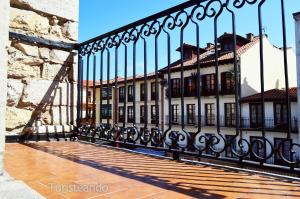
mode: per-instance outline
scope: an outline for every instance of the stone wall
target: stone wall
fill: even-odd
[[[8,44],[8,30],[9,24],[8,26],[9,16],[9,0],[1,0],[0,3],[0,11],[1,15],[0,26],[0,75],[0,89],[2,93],[6,93],[7,71],[7,53],[6,48]],[[6,96],[5,94],[0,97],[0,176],[2,175],[3,171],[3,160],[5,144],[5,124],[6,102]]]
[[[15,135],[40,133],[69,132],[76,119],[76,95],[77,59],[76,52],[71,49],[62,48],[41,43],[34,43],[34,39],[56,43],[74,44],[77,43],[78,33],[78,0],[10,0],[10,12],[9,27],[10,31],[19,35],[25,36],[26,40],[18,38],[10,37],[8,52],[7,89],[6,131],[8,135]]]

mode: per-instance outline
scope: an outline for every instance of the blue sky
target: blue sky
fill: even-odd
[[[105,33],[137,20],[143,18],[186,1],[184,0],[174,0],[170,1],[166,0],[80,0],[79,36],[79,41],[81,42],[94,37]],[[282,46],[282,35],[280,9],[280,0],[267,0],[263,7],[263,24],[266,34],[268,34],[271,42],[280,47]],[[252,32],[257,36],[258,32],[257,5],[244,7],[238,11],[236,16],[237,20],[237,33],[243,36],[247,33]],[[299,0],[285,0],[286,14],[287,46],[295,47],[294,21],[291,13],[300,12],[300,5]],[[213,42],[213,21],[209,19],[204,22],[200,22],[201,46],[205,46],[207,42]],[[231,32],[231,21],[228,14],[224,12],[218,25],[218,36],[225,32]],[[179,55],[175,50],[179,45],[179,31],[174,31],[174,35],[172,38],[172,61],[178,59]],[[192,26],[186,29],[184,36],[185,43],[195,44],[195,32]],[[153,46],[153,41],[149,41],[149,59],[149,71],[153,71],[154,59],[151,59],[154,53]],[[143,57],[138,53],[137,55],[137,73],[142,73]],[[159,61],[160,68],[166,65],[166,56],[160,56]],[[161,39],[160,54],[164,54],[165,44],[163,35]],[[119,74],[124,76],[124,71],[119,69]],[[138,51],[142,49],[142,45],[138,45]],[[129,65],[132,65],[132,59],[129,58]],[[121,62],[123,57],[120,54],[119,58]],[[111,65],[115,65],[113,59]],[[111,77],[115,76],[112,72]],[[128,57],[133,56],[130,53]]]

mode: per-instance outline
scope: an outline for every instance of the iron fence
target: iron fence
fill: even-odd
[[[240,71],[237,53],[236,14],[246,6],[256,6],[258,14],[259,44],[260,61],[261,105],[262,109],[261,114],[262,121],[266,120],[265,114],[264,81],[264,56],[262,14],[262,8],[267,0],[191,0],[184,3],[92,39],[79,44],[78,95],[77,130],[73,136],[78,137],[89,137],[92,141],[101,140],[127,145],[150,148],[172,152],[177,159],[181,154],[229,160],[221,155],[226,152],[232,154],[232,161],[243,163],[251,156],[254,164],[258,162],[261,166],[268,166],[268,161],[275,156],[281,160],[287,168],[298,171],[299,158],[287,158],[295,155],[300,145],[294,142],[290,143],[292,130],[290,97],[288,91],[289,86],[285,20],[284,0],[280,1],[281,9],[283,49],[286,96],[285,101],[287,108],[286,116],[287,120],[285,131],[286,138],[276,144],[265,135],[269,125],[265,122],[261,122],[260,130],[262,135],[258,138],[249,140],[244,137],[242,128],[249,123],[242,119],[240,106],[241,90]],[[231,29],[233,36],[233,62],[235,87],[234,91],[235,115],[234,135],[229,140],[221,133],[222,119],[220,112],[220,89],[215,89],[214,96],[215,96],[216,112],[214,124],[215,134],[206,134],[202,129],[204,123],[201,116],[202,92],[201,87],[197,85],[196,114],[195,122],[197,129],[192,133],[186,131],[185,115],[181,115],[178,122],[181,128],[180,132],[171,130],[175,127],[172,121],[172,98],[167,98],[167,113],[162,113],[169,116],[166,123],[167,128],[161,127],[158,115],[154,118],[148,118],[148,86],[147,82],[148,64],[149,38],[154,39],[154,68],[155,90],[159,91],[159,59],[160,54],[158,52],[162,39],[158,39],[164,35],[164,43],[166,50],[167,65],[166,70],[167,78],[165,86],[168,94],[172,96],[171,81],[172,76],[171,71],[171,46],[173,34],[170,34],[175,30],[179,31],[180,49],[179,69],[180,75],[180,110],[185,113],[184,78],[184,36],[187,25],[192,25],[195,31],[196,49],[196,84],[200,85],[201,79],[202,61],[200,55],[200,23],[208,19],[213,19],[214,45],[214,69],[216,74],[220,73],[219,69],[218,24],[222,13],[230,14],[231,21]],[[132,99],[132,124],[126,124],[126,117],[128,109],[124,99],[125,115],[122,119],[123,124],[119,125],[118,118],[114,121],[107,119],[106,123],[99,116],[99,125],[96,125],[96,111],[92,111],[93,115],[87,114],[87,118],[83,118],[82,110],[83,96],[83,79],[87,80],[86,88],[92,87],[93,110],[96,110],[96,73],[100,74],[100,92],[105,88],[109,90],[113,88],[117,91],[118,87],[119,68],[124,69],[125,99],[127,99],[128,72],[132,69],[132,78],[131,82],[133,86],[131,95]],[[137,43],[143,45],[143,76],[145,97],[143,102],[144,106],[143,131],[137,128],[136,116],[137,112],[136,92],[137,88],[136,76],[137,64]],[[155,112],[159,114],[159,92],[150,97],[155,99]],[[132,49],[132,67],[129,69],[129,49]],[[110,80],[112,69],[114,69],[115,79]],[[221,84],[217,74],[215,80],[217,86]],[[113,99],[117,100],[118,92],[113,92]],[[149,128],[150,121],[155,124],[155,128]],[[100,98],[100,112],[104,99]],[[88,85],[91,77],[94,85]],[[119,61],[122,56],[122,68]],[[85,113],[89,113],[88,106]],[[101,58],[97,62],[97,56]],[[263,152],[260,150],[269,148]],[[207,156],[207,150],[211,155]],[[107,104],[111,103],[108,98]],[[83,121],[93,121],[88,123]]]

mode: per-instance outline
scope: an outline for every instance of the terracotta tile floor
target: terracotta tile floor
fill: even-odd
[[[198,166],[175,162],[168,160],[164,160],[138,154],[133,154],[128,152],[74,142],[40,142],[26,145],[18,144],[6,144],[5,161],[5,166],[10,175],[17,179],[23,180],[31,187],[46,197],[55,199],[60,198],[124,198],[128,199],[141,198],[145,199],[168,198],[174,199],[179,198],[256,198],[262,199],[267,198],[300,198],[300,182],[286,181],[270,177],[247,173],[221,169],[205,166]],[[71,185],[77,188],[90,186],[89,189],[83,189],[74,191],[70,190],[68,191],[59,189],[68,185]],[[98,190],[93,189],[94,185],[98,185]]]

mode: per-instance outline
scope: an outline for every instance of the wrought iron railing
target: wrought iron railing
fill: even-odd
[[[300,146],[297,142],[290,143],[292,132],[290,99],[288,91],[289,83],[287,64],[287,52],[285,24],[284,0],[280,0],[281,10],[279,14],[282,18],[280,32],[282,28],[285,85],[286,89],[287,121],[285,134],[286,138],[276,145],[266,135],[267,125],[263,122],[260,128],[261,134],[259,138],[249,140],[244,136],[240,119],[241,114],[240,101],[241,88],[240,73],[238,65],[236,25],[236,13],[246,6],[256,6],[258,14],[259,44],[260,61],[261,105],[262,109],[261,114],[262,121],[266,119],[265,115],[264,80],[264,58],[262,10],[266,0],[191,0],[169,9],[79,44],[78,95],[77,130],[73,136],[90,138],[92,141],[103,140],[113,143],[122,143],[122,146],[127,145],[141,147],[145,147],[172,152],[177,159],[180,154],[214,158],[246,164],[251,155],[254,165],[256,161],[262,166],[268,166],[269,160],[275,156],[281,160],[287,168],[296,171],[299,164],[299,158],[286,158],[295,155]],[[159,91],[159,70],[160,65],[159,58],[163,52],[157,53],[163,41],[167,51],[163,54],[167,59],[167,65],[166,69],[167,77],[166,89],[172,97],[171,80],[172,76],[171,71],[171,42],[174,35],[173,32],[179,31],[180,49],[180,85],[180,106],[181,112],[185,112],[184,80],[184,58],[183,49],[185,30],[188,25],[194,27],[196,46],[196,69],[197,85],[201,84],[201,67],[202,61],[200,55],[200,23],[209,19],[213,19],[214,45],[214,62],[213,66],[216,74],[219,74],[218,23],[222,13],[228,13],[231,19],[231,29],[233,36],[233,57],[234,79],[236,86],[234,93],[235,111],[235,126],[234,135],[229,142],[221,131],[220,98],[220,89],[215,90],[215,134],[206,134],[202,129],[201,114],[203,114],[201,107],[202,101],[201,86],[197,86],[196,113],[199,117],[196,118],[197,128],[192,134],[186,131],[184,114],[179,117],[180,131],[171,131],[174,127],[172,121],[172,98],[167,98],[167,110],[164,114],[169,116],[167,124],[163,131],[157,114],[156,118],[148,118],[149,109],[147,96],[150,90],[147,83],[148,63],[149,40],[154,38],[154,44],[155,90]],[[113,124],[109,118],[104,124],[100,114],[99,122],[96,122],[96,111],[92,111],[93,115],[87,115],[87,119],[83,118],[81,105],[83,101],[83,79],[87,80],[86,88],[92,85],[93,110],[96,110],[96,73],[100,74],[100,92],[105,88],[110,89],[114,86],[113,99],[117,100],[119,69],[124,69],[125,99],[127,99],[128,72],[132,69],[133,101],[133,119],[132,124],[127,124],[127,109],[126,100],[124,101],[125,113],[124,123],[119,125],[117,117]],[[144,123],[139,125],[143,130],[138,129],[137,119],[137,91],[136,73],[137,69],[137,43],[143,45],[143,75],[145,99],[144,104]],[[159,92],[155,93],[155,112],[159,113]],[[223,157],[224,152],[231,153],[233,158],[229,159]],[[155,128],[150,129],[148,125],[154,120]],[[113,68],[115,77],[114,82],[110,81]],[[129,64],[129,54],[132,54],[132,68]],[[219,75],[215,79],[216,85],[220,85]],[[88,84],[90,77],[94,81],[93,85]],[[100,112],[104,99],[100,98]],[[262,153],[260,149],[268,149]],[[96,60],[100,56],[100,63]],[[118,63],[122,57],[122,64]],[[107,98],[107,104],[111,103]],[[88,123],[83,121],[93,121]],[[211,155],[207,155],[207,150]],[[158,39],[162,37],[166,39]]]

